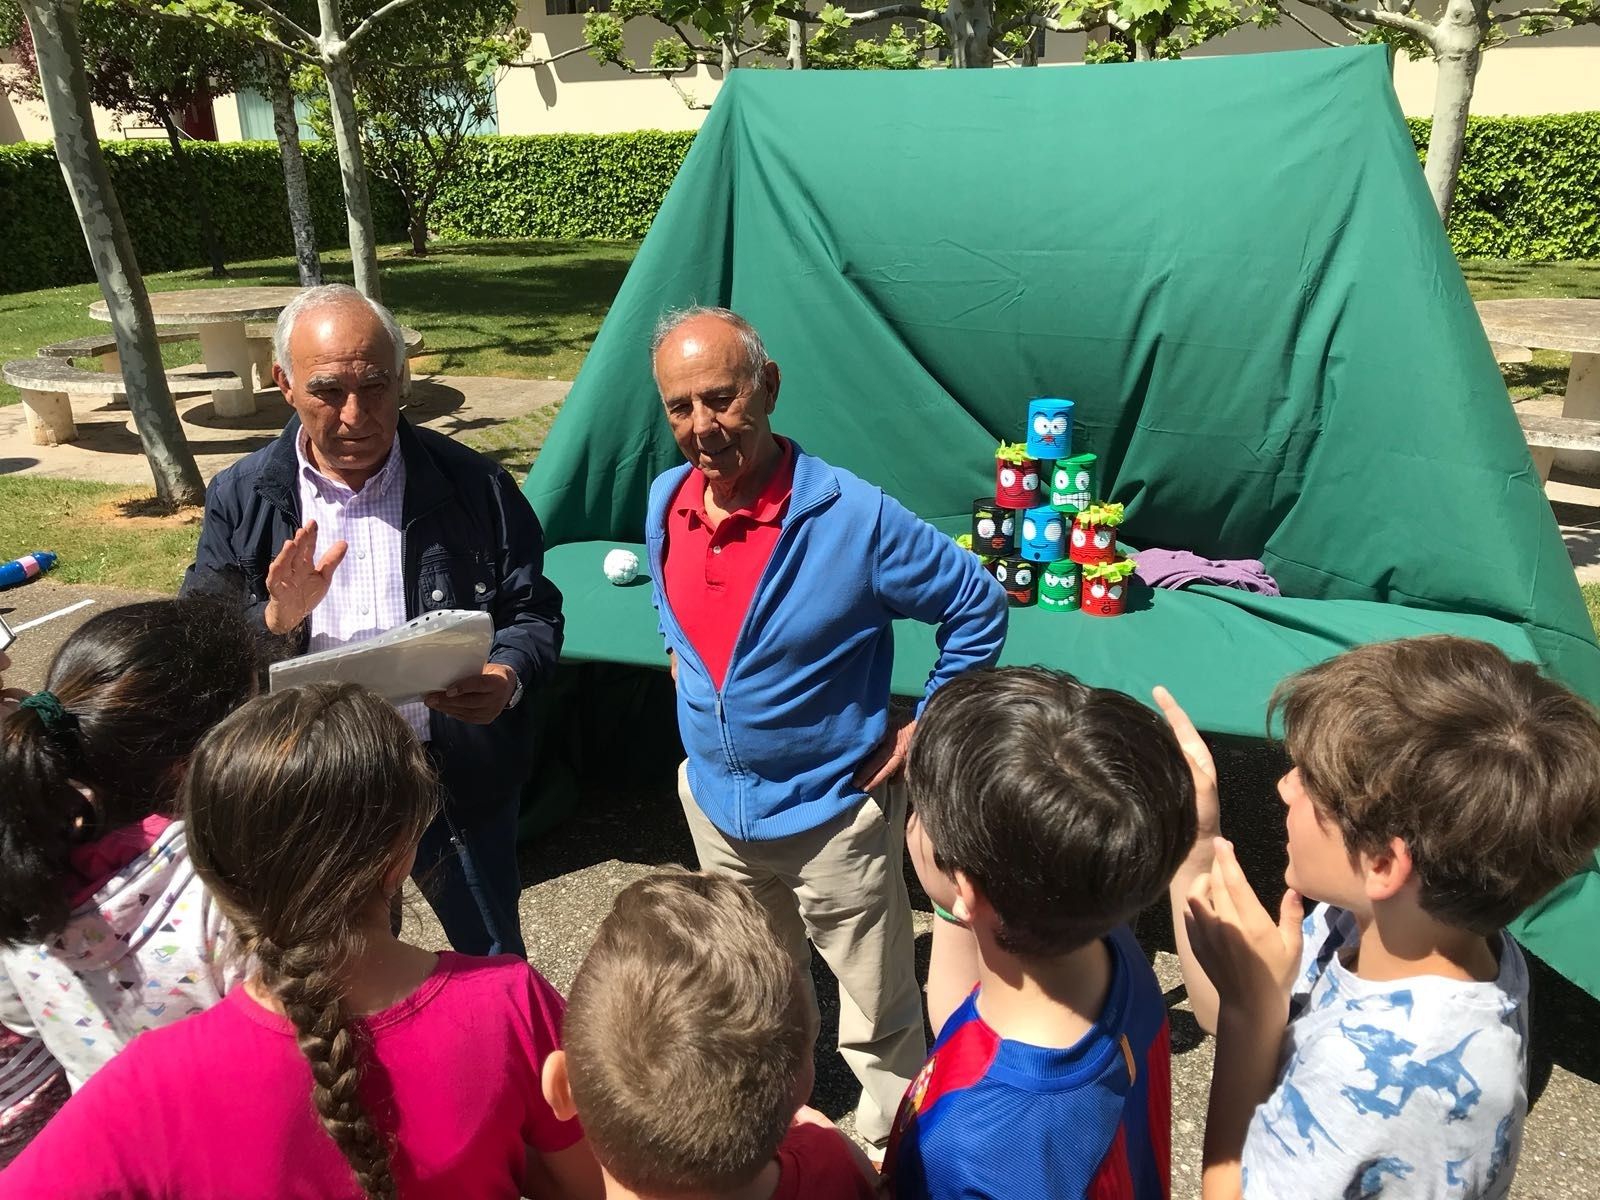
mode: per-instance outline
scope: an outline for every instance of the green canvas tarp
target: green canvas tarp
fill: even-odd
[[[1128,504],[1125,543],[1191,549],[1213,558],[1260,558],[1285,592],[1274,599],[1217,588],[1137,593],[1134,612],[1111,620],[1016,609],[1003,661],[1048,663],[1146,698],[1153,683],[1167,683],[1204,729],[1261,736],[1269,691],[1285,674],[1361,642],[1442,631],[1486,639],[1600,700],[1600,657],[1567,556],[1457,264],[1432,206],[1392,89],[1381,46],[1106,67],[897,73],[739,71],[730,76],[641,249],[525,487],[551,543],[548,571],[566,595],[568,659],[665,665],[647,587],[612,588],[599,569],[608,548],[640,545],[649,480],[678,461],[649,373],[648,341],[662,310],[694,303],[730,305],[755,322],[784,373],[774,427],[825,459],[873,481],[946,530],[964,529],[972,499],[992,492],[995,442],[1022,438],[1027,399],[1052,394],[1076,401],[1076,447],[1100,454],[1103,498]],[[1592,870],[1564,887],[1518,930],[1533,948],[1599,995],[1600,965],[1585,944],[1600,915],[1600,875]],[[897,627],[896,691],[918,694],[934,655],[928,630]]]

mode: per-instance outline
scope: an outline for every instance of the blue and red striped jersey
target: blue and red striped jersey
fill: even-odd
[[[890,1140],[885,1169],[895,1200],[1168,1200],[1170,1193],[1170,1033],[1160,986],[1130,930],[1122,926],[1105,939],[1112,958],[1112,981],[1096,1025],[1074,1046],[1063,1049],[1040,1047],[1002,1038],[979,1016],[977,989],[948,1020],[929,1058],[903,1099]]]

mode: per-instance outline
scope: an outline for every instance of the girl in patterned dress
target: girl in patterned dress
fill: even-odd
[[[225,925],[190,864],[176,802],[186,760],[205,731],[255,693],[258,662],[253,632],[232,607],[207,599],[147,602],[107,611],[86,622],[59,650],[48,672],[46,689],[0,707],[0,1026],[0,1162],[9,1161],[65,1098],[139,1033],[215,1004],[235,979],[219,960]]]
[[[71,1094],[64,1073],[40,1039],[27,1037],[0,1026],[0,1111],[0,1167],[7,1165]],[[3,688],[3,672],[11,666],[9,656],[0,648],[0,720],[14,710],[24,694]]]

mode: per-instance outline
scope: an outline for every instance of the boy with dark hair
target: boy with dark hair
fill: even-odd
[[[765,912],[748,889],[728,876],[671,868],[636,882],[621,893],[574,980],[563,1024],[563,1047],[544,1063],[544,1093],[561,1120],[579,1115],[604,1174],[607,1200],[872,1200],[876,1177],[863,1154],[822,1115],[803,1107],[814,1083],[815,1018],[793,962],[770,928]]]
[[[1218,1036],[1205,1148],[1205,1200],[1251,1197],[1503,1197],[1511,1187],[1526,1109],[1528,975],[1525,960],[1503,926],[1583,866],[1600,842],[1600,723],[1587,703],[1487,644],[1452,637],[1428,637],[1360,647],[1290,678],[1274,698],[1293,768],[1278,784],[1287,812],[1288,888],[1274,922],[1245,880],[1229,842],[1202,838],[1172,891],[1179,950],[1198,1018]],[[1158,695],[1196,769],[1202,833],[1218,828],[1214,775],[1204,745],[1169,696]],[[1300,897],[1318,903],[1306,916]]]
[[[1162,991],[1125,922],[1164,892],[1195,838],[1192,786],[1182,750],[1158,716],[1121,693],[1087,687],[1068,675],[1035,667],[970,671],[947,684],[928,702],[911,747],[907,781],[919,819],[914,859],[926,889],[949,898],[949,913],[975,945],[976,974],[966,1000],[945,1020],[934,1050],[900,1107],[886,1162],[893,1195],[908,1200],[1119,1197],[1153,1200],[1170,1194],[1170,1045]]]

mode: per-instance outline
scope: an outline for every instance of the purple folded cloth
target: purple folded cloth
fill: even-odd
[[[1229,586],[1264,595],[1275,596],[1281,595],[1280,589],[1259,560],[1210,560],[1185,550],[1148,548],[1129,553],[1137,563],[1138,575],[1148,586],[1175,589],[1196,583]]]

